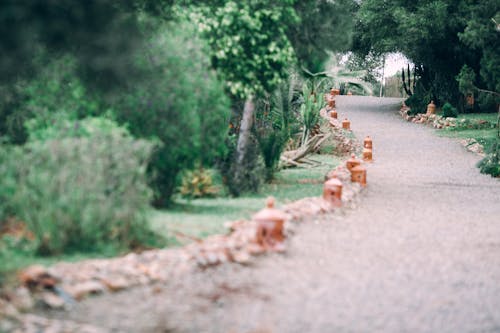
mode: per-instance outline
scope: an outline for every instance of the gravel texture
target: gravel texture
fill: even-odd
[[[66,312],[43,313],[50,317],[70,319],[82,323],[90,323],[111,332],[226,332],[230,333],[361,332],[500,332],[500,181],[480,174],[475,165],[479,158],[452,140],[435,136],[432,129],[403,121],[396,112],[400,100],[342,96],[337,98],[339,118],[349,117],[353,131],[360,139],[369,134],[373,139],[374,163],[368,166],[368,184],[356,209],[345,211],[298,225],[288,243],[286,254],[267,255],[248,267],[232,264],[204,270],[180,280],[158,285],[136,288],[111,295],[89,298]]]

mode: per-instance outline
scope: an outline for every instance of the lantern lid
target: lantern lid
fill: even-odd
[[[358,165],[354,167],[350,170],[354,172],[365,171],[366,169],[365,167],[361,165]]]
[[[355,154],[353,154],[355,153],[351,154],[351,158],[347,161],[350,162],[359,162],[359,160],[357,159]]]
[[[432,106],[430,105],[435,105],[434,101],[432,99],[431,102],[427,105]]]
[[[366,142],[371,142],[372,140],[370,136],[366,136],[364,140]]]
[[[343,186],[343,183],[335,176],[332,178],[331,178],[324,183],[324,186]]]
[[[273,221],[280,222],[286,220],[287,216],[285,213],[278,209],[274,208],[275,201],[274,197],[271,196],[266,199],[266,208],[263,209],[254,215],[252,219],[256,221]]]

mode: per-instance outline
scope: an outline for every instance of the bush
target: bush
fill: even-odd
[[[36,237],[37,249],[40,254],[55,254],[73,250],[91,251],[112,245],[118,248],[138,246],[150,240],[151,233],[146,219],[151,193],[146,181],[146,166],[153,148],[153,143],[142,140],[137,140],[130,136],[126,130],[110,120],[89,118],[73,124],[84,129],[83,135],[73,133],[67,136],[50,128],[38,134],[47,140],[32,140],[23,147],[23,157],[17,161],[17,187],[11,201],[16,217],[24,221]]]
[[[266,181],[271,181],[278,168],[281,155],[292,135],[300,131],[300,124],[298,123],[301,98],[300,92],[301,84],[297,74],[293,73],[289,75],[287,80],[280,84],[273,94],[268,98],[264,98],[257,100],[256,107],[256,120],[255,127],[256,136],[264,163],[266,171]]]
[[[236,155],[237,135],[231,135],[225,140],[228,150],[226,154],[217,161],[217,166],[222,176],[224,185],[227,187],[229,194],[236,197],[246,193],[255,193],[259,191],[261,185],[265,179],[265,165],[260,155],[259,146],[256,138],[252,134],[243,163],[243,169],[240,175],[241,179],[236,179],[235,174],[236,162],[235,153]]]
[[[41,70],[30,81],[20,81],[15,86],[16,99],[18,103],[6,120],[8,127],[7,135],[16,143],[24,143],[27,138],[26,122],[36,120],[30,127],[36,126],[43,128],[51,126],[55,120],[60,118],[69,119],[80,119],[86,117],[99,115],[101,110],[100,104],[94,96],[90,96],[77,74],[77,64],[74,58],[68,55],[50,59],[41,49],[34,61]]]
[[[155,205],[164,206],[169,204],[171,197],[177,186],[176,179],[179,173],[183,170],[192,168],[199,163],[204,167],[211,166],[217,156],[223,155],[225,150],[224,139],[227,135],[229,111],[229,102],[224,93],[222,84],[217,80],[214,72],[210,70],[209,60],[204,49],[204,43],[196,37],[191,26],[186,23],[177,23],[176,25],[160,26],[151,38],[149,49],[138,51],[134,67],[143,76],[135,77],[126,83],[129,90],[121,97],[116,105],[117,116],[120,121],[128,124],[133,136],[145,138],[157,137],[163,144],[161,149],[156,150],[149,165],[150,183],[155,192]]]
[[[494,177],[500,177],[500,145],[497,141],[492,147],[491,152],[484,157],[477,165],[479,168],[481,173],[488,174]]]
[[[184,197],[188,198],[192,198],[213,197],[217,195],[218,189],[213,185],[213,181],[212,174],[209,170],[201,169],[195,169],[197,170],[189,171],[185,172],[182,178],[182,183],[179,189],[180,194]]]
[[[447,103],[444,104],[442,108],[444,118],[445,117],[451,117],[455,118],[458,116],[458,112],[456,108],[451,105],[451,104],[447,102]]]
[[[0,143],[0,231],[4,226],[8,218],[14,214],[11,198],[14,196],[17,186],[17,165],[22,157],[21,150],[19,147],[8,145],[5,143]]]

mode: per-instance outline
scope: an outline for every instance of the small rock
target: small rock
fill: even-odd
[[[26,287],[20,287],[15,290],[12,296],[11,302],[17,309],[22,310],[26,310],[30,309],[34,306],[34,302],[29,291]]]
[[[238,251],[232,253],[232,257],[233,261],[240,264],[245,265],[250,263],[251,258],[249,253],[245,251]]]
[[[126,288],[129,286],[129,282],[124,278],[119,276],[114,276],[112,277],[102,278],[101,280],[104,285],[111,291],[115,292]]]
[[[45,305],[52,309],[60,309],[64,308],[65,304],[64,300],[60,297],[51,292],[43,292],[41,295],[41,300],[44,304]]]
[[[67,291],[72,297],[78,300],[79,300],[90,294],[96,294],[101,293],[105,291],[105,288],[103,284],[96,281],[86,281],[88,282],[83,282],[79,284],[75,285],[71,287]]]

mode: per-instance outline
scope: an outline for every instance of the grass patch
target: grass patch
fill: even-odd
[[[490,151],[497,138],[497,128],[487,129],[476,129],[454,128],[445,128],[445,129],[437,131],[438,135],[452,138],[461,139],[466,139],[471,138],[476,140],[482,145],[483,145],[486,152]],[[478,114],[460,114],[457,120],[460,121],[460,119],[477,120],[485,120],[491,123],[496,124],[497,118],[497,113],[480,113]]]
[[[319,166],[311,168],[291,168],[280,171],[272,183],[264,185],[260,193],[237,198],[225,197],[221,198],[188,200],[182,199],[177,199],[174,206],[170,210],[154,211],[152,215],[152,226],[158,233],[171,236],[177,232],[198,238],[203,238],[213,234],[225,232],[224,223],[240,219],[248,219],[264,206],[264,199],[272,194],[277,200],[278,206],[290,202],[306,197],[319,196],[322,192],[322,184],[325,174],[340,163],[340,159],[329,155],[312,155],[312,159],[321,162]]]

